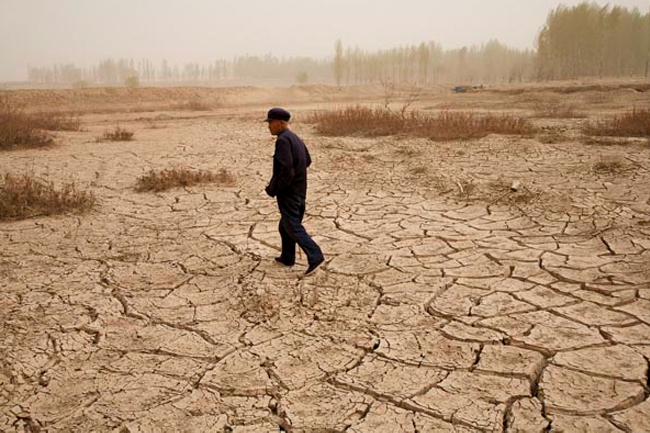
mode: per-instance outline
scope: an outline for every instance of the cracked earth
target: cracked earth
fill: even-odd
[[[327,263],[312,276],[302,278],[306,263],[302,253],[295,268],[285,268],[274,262],[279,245],[277,206],[262,192],[271,172],[272,139],[259,119],[266,110],[261,106],[230,115],[225,109],[208,115],[164,116],[154,129],[141,112],[83,115],[85,131],[58,134],[59,146],[46,150],[24,150],[1,154],[0,171],[31,172],[61,182],[72,179],[95,191],[100,204],[90,213],[0,223],[0,431],[226,431],[245,432],[312,431],[387,432],[650,432],[649,378],[650,334],[650,150],[646,143],[599,147],[583,144],[570,135],[582,120],[546,121],[569,132],[567,142],[547,145],[535,139],[492,135],[478,141],[441,143],[402,138],[325,138],[314,135],[309,125],[294,124],[313,154],[305,225],[326,254]],[[238,178],[235,186],[203,185],[156,194],[134,192],[135,179],[146,171],[176,165],[213,170],[226,168]],[[135,131],[134,143],[93,143],[93,138],[117,123]],[[601,173],[592,168],[603,158],[620,158],[624,168],[618,173]],[[526,187],[519,192],[508,189],[515,179]]]

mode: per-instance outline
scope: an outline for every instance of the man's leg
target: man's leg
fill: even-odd
[[[295,256],[296,242],[289,234],[286,230],[283,223],[281,218],[279,225],[279,232],[281,236],[282,246],[282,252],[279,261],[288,266],[295,264]]]
[[[302,224],[302,219],[305,209],[304,199],[297,197],[288,197],[278,201],[282,215],[281,225],[283,225],[286,232],[301,248],[305,252],[309,264],[313,264],[318,262],[322,262],[323,256],[321,249],[313,240],[309,235]]]

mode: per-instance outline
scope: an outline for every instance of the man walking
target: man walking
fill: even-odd
[[[281,215],[279,230],[282,241],[282,254],[274,260],[291,267],[295,262],[296,242],[307,256],[308,266],[305,275],[312,273],[325,260],[319,247],[308,234],[302,224],[302,220],[304,215],[307,186],[307,168],[312,163],[308,150],[302,140],[287,127],[291,116],[289,112],[281,108],[272,108],[268,112],[266,121],[271,134],[277,137],[273,162],[273,175],[265,192],[272,197],[277,197],[277,201]]]

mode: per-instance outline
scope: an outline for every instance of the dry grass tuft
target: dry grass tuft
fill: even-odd
[[[617,174],[622,172],[626,170],[626,165],[624,161],[619,157],[603,157],[597,162],[593,165],[593,171],[598,174]]]
[[[650,137],[650,109],[634,109],[631,111],[617,115],[610,119],[590,123],[583,128],[583,132],[588,135],[597,136],[632,137]]]
[[[216,183],[224,185],[231,185],[235,182],[235,177],[224,169],[216,173],[202,170],[192,170],[184,168],[174,168],[162,170],[151,170],[146,174],[139,178],[136,185],[136,190],[141,192],[148,191],[159,192],[178,187],[186,187],[204,183]]]
[[[575,105],[571,104],[566,104],[555,101],[548,101],[535,104],[534,109],[534,117],[543,118],[564,119],[581,118],[585,118],[587,117],[586,113],[579,111]]]
[[[107,131],[100,137],[96,139],[97,142],[110,141],[130,141],[133,139],[134,133],[118,126],[112,131]]]
[[[634,144],[636,143],[628,138],[614,137],[585,137],[582,139],[582,143],[587,145],[604,146],[624,146]]]
[[[171,108],[175,110],[192,111],[211,111],[212,109],[211,105],[201,100],[197,99],[193,99],[182,103],[174,104]]]
[[[81,128],[81,122],[78,114],[57,112],[41,112],[32,114],[29,116],[35,124],[37,128],[50,131],[79,131]]]
[[[31,116],[25,113],[23,107],[13,102],[8,98],[0,95],[0,150],[6,150],[24,147],[40,147],[50,145],[54,143],[52,138],[48,133],[44,132],[38,122]]]
[[[435,141],[482,138],[491,133],[525,135],[533,133],[533,127],[527,119],[506,115],[479,114],[468,112],[457,112],[445,111],[433,116],[422,115],[417,110],[406,113],[396,113],[384,108],[373,109],[361,106],[355,106],[331,111],[313,113],[305,122],[315,123],[315,128],[318,133],[328,136],[367,136],[371,137],[397,135],[428,138]]]
[[[92,207],[95,201],[94,193],[80,190],[72,183],[66,184],[60,189],[55,188],[54,184],[39,180],[31,175],[14,175],[7,173],[0,180],[0,220],[23,219],[40,215],[47,215],[64,213],[68,211],[83,211]]]

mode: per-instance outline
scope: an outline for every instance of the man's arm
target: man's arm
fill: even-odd
[[[269,195],[273,197],[290,185],[294,176],[293,157],[291,149],[291,143],[287,140],[279,138],[276,143],[274,158],[274,162],[277,167],[277,174],[275,171],[271,181],[266,190]]]
[[[311,165],[312,161],[308,149],[305,144],[304,149],[305,149],[306,163],[306,167],[308,167]]]

